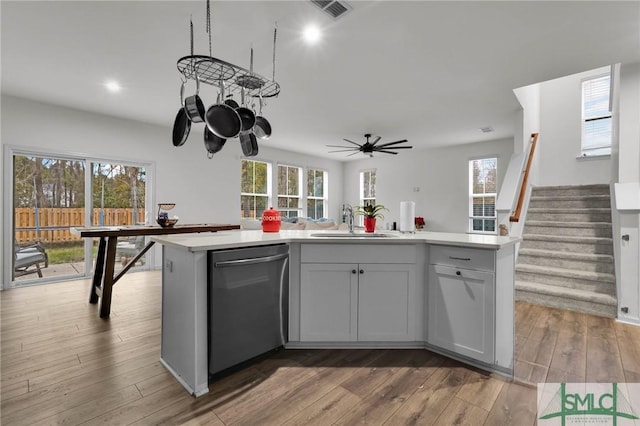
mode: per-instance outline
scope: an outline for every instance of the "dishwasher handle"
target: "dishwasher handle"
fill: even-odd
[[[266,263],[270,262],[284,259],[288,258],[288,253],[283,253],[285,254],[281,254],[263,257],[234,260],[226,261],[219,261],[214,263],[214,267],[218,268],[249,265],[262,263]]]

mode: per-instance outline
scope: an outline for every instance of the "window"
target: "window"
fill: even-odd
[[[269,204],[271,171],[269,163],[243,159],[241,162],[241,218],[261,218],[262,214]]]
[[[376,170],[361,171],[360,175],[360,193],[361,205],[366,205],[375,204],[376,192]]]
[[[611,153],[612,133],[612,115],[610,109],[610,87],[611,83],[610,74],[604,75],[582,81],[582,156],[608,155]]]
[[[469,222],[470,232],[481,233],[495,233],[497,220],[495,208],[497,185],[497,158],[475,159],[469,162],[469,190],[470,194],[469,201]]]
[[[327,174],[325,171],[314,169],[307,169],[307,216],[314,219],[325,217],[327,205]]]
[[[278,200],[277,205],[281,216],[286,217],[297,217],[301,215],[302,209],[300,203],[302,198],[301,193],[302,187],[301,183],[302,177],[302,169],[299,167],[280,165],[278,167]]]

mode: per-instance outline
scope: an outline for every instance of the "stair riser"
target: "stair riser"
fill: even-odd
[[[533,293],[526,291],[516,290],[516,300],[555,308],[571,310],[604,317],[613,318],[617,317],[617,307],[613,306],[595,303],[579,300],[575,300],[563,298],[551,295]]]
[[[601,186],[574,187],[564,188],[544,187],[532,188],[532,196],[550,196],[554,197],[569,196],[579,196],[602,195],[610,195],[610,187],[606,184]]]
[[[593,272],[614,274],[614,266],[613,262],[582,261],[576,260],[553,257],[537,256],[532,256],[524,254],[520,254],[518,257],[518,264],[528,264],[532,265],[553,267],[583,271],[588,272]]]
[[[565,236],[588,237],[612,238],[612,231],[610,227],[604,228],[568,227],[558,227],[530,225],[525,225],[523,234],[548,235]]]
[[[613,248],[611,244],[593,244],[577,243],[563,242],[530,240],[524,239],[521,244],[521,248],[528,248],[558,251],[562,251],[574,253],[599,254],[613,255]]]
[[[517,271],[515,280],[533,282],[571,289],[577,289],[604,294],[615,295],[615,283],[594,281],[575,278],[563,277],[525,272]]]
[[[528,211],[527,216],[527,220],[542,221],[569,222],[604,222],[611,223],[611,213],[561,213],[535,212]]]
[[[555,200],[535,199],[531,199],[529,206],[531,208],[609,208],[611,207],[609,199],[592,199],[584,198],[586,199],[570,200]]]

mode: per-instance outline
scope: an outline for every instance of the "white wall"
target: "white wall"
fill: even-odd
[[[203,141],[203,124],[193,126],[188,141],[181,147],[173,147],[171,126],[175,117],[167,117],[167,126],[163,127],[70,109],[3,95],[1,115],[2,128],[0,133],[2,144],[59,153],[70,153],[97,158],[119,160],[153,162],[156,170],[154,205],[150,207],[151,217],[155,214],[155,202],[176,202],[176,207],[172,212],[179,216],[181,223],[239,223],[240,201],[240,169],[241,149],[237,139],[228,140],[224,148],[211,159],[207,159]],[[260,153],[255,159],[281,161],[296,165],[317,167],[329,171],[329,188],[330,206],[340,205],[342,198],[342,163],[337,161],[320,159],[314,157],[268,148],[269,141],[260,143]],[[8,248],[7,239],[12,239],[10,229],[3,228],[3,249]],[[11,214],[9,205],[2,208],[3,224],[7,222],[6,215]],[[272,138],[278,138],[276,128]],[[2,181],[4,188],[11,183]],[[160,260],[157,254],[156,263]]]
[[[380,153],[374,157],[347,163],[344,167],[345,189],[345,202],[352,204],[359,204],[359,171],[373,168],[377,169],[376,202],[385,205],[390,211],[385,213],[385,222],[399,221],[400,201],[411,200],[416,202],[416,215],[424,217],[427,224],[426,229],[430,231],[455,232],[468,232],[469,173],[468,164],[470,159],[494,156],[498,156],[498,188],[501,186],[508,162],[513,150],[513,139],[499,140],[441,148],[400,152],[397,156],[384,156]],[[414,192],[414,188],[419,188],[419,192]]]
[[[624,64],[620,67],[619,80],[620,91],[618,99],[619,109],[618,132],[618,145],[619,157],[617,182],[627,184],[640,182],[640,63]],[[640,278],[639,274],[640,256],[640,210],[617,211],[619,225],[614,228],[614,247],[616,251],[616,271],[618,276],[619,294],[619,306],[629,308],[627,313],[619,312],[618,318],[624,321],[640,324]],[[628,241],[622,241],[621,236],[626,234],[630,236]]]
[[[590,76],[594,76],[609,71],[609,66],[599,69],[581,73],[541,83],[540,94],[540,139],[536,152],[538,171],[533,178],[532,183],[537,186],[574,185],[604,183],[608,184],[613,181],[611,161],[611,157],[591,158],[587,159],[579,158],[581,151],[581,80]]]
[[[623,64],[620,70],[620,87],[619,106],[620,110],[619,119],[619,149],[618,182],[636,182],[640,181],[640,69],[640,63],[633,64]]]

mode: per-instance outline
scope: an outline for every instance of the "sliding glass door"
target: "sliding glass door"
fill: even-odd
[[[128,163],[98,159],[84,158],[41,152],[31,152],[11,149],[10,154],[11,162],[8,174],[12,184],[11,191],[12,224],[10,228],[12,240],[11,261],[4,264],[10,267],[9,275],[11,287],[78,277],[89,277],[94,269],[98,240],[84,239],[72,234],[69,230],[74,227],[91,226],[123,226],[147,223],[147,206],[151,204],[149,188],[149,175],[153,168],[151,163]],[[143,239],[119,240],[117,269],[121,268],[147,242]],[[147,268],[149,263],[142,257],[135,266]]]
[[[84,241],[70,233],[70,227],[85,225],[85,162],[80,160],[50,156],[13,155],[13,254],[12,283],[16,285],[59,277],[85,276],[85,261]]]

